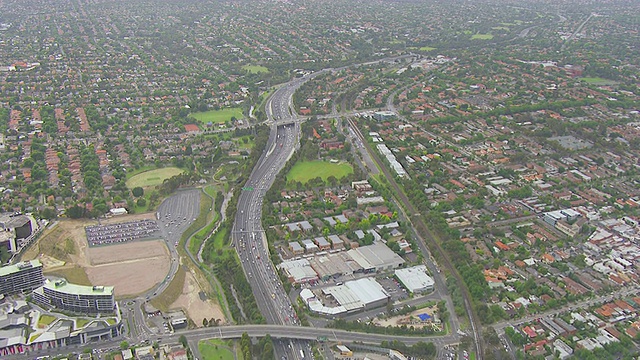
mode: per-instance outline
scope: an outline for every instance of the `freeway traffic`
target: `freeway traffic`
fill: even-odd
[[[252,172],[238,200],[237,210],[232,233],[233,243],[240,258],[243,269],[252,289],[259,309],[269,324],[288,325],[300,325],[299,320],[270,260],[267,241],[261,223],[263,198],[266,192],[272,185],[276,176],[297,148],[300,130],[296,114],[293,108],[292,97],[297,88],[314,75],[309,75],[302,78],[297,78],[277,89],[267,102],[265,107],[269,123],[273,124],[271,133],[264,152]],[[277,342],[275,348],[277,356],[293,359],[311,358],[310,348],[303,342],[293,341],[288,344]]]

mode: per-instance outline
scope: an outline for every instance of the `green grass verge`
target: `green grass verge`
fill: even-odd
[[[70,268],[56,269],[50,272],[46,272],[45,275],[50,275],[64,278],[70,283],[80,285],[91,286],[92,284],[89,279],[84,269],[78,266],[74,266]]]
[[[89,319],[79,318],[77,319],[76,320],[76,328],[79,329],[83,328],[84,327],[90,322],[93,320]]]
[[[493,39],[494,36],[491,34],[475,34],[470,38],[473,40],[488,40]]]
[[[302,183],[305,183],[313,178],[319,177],[326,181],[329,176],[333,176],[338,179],[339,179],[352,173],[353,169],[348,163],[340,163],[336,164],[323,161],[305,161],[303,162],[297,162],[290,170],[286,177],[288,181],[298,181]]]
[[[436,48],[427,46],[422,46],[424,47],[420,47],[419,50],[424,51],[431,51],[436,50]]]
[[[185,171],[176,167],[168,167],[146,171],[133,176],[126,181],[126,184],[129,189],[136,187],[145,187],[154,186],[162,184],[164,180],[180,174]]]
[[[269,69],[266,67],[258,65],[246,65],[242,67],[242,69],[248,71],[248,72],[253,74],[264,73],[269,73]]]
[[[213,206],[213,199],[215,196],[216,189],[212,186],[208,186],[205,190],[206,194],[201,194],[200,209],[199,214],[196,219],[185,232],[180,240],[182,245],[186,242],[188,238],[192,236],[189,246],[189,251],[192,255],[196,256],[201,244],[209,233],[214,227],[219,215],[211,210]],[[209,187],[211,190],[207,190]]]
[[[190,114],[189,116],[192,117],[202,124],[206,125],[210,122],[214,124],[219,123],[223,123],[227,121],[230,121],[233,116],[237,119],[241,119],[244,117],[242,112],[242,108],[235,107],[233,108],[225,108],[218,110],[212,110],[204,112],[199,112]]]
[[[227,343],[220,339],[210,339],[208,340],[201,340],[198,344],[198,349],[203,359],[212,360],[234,360],[234,354],[231,347]]]
[[[213,238],[214,249],[217,250],[226,248],[225,240],[228,229],[226,226],[221,226],[218,230]]]
[[[218,190],[218,187],[213,185],[209,185],[204,188],[205,193],[209,195],[210,197],[215,198],[216,195]]]
[[[186,276],[186,272],[184,267],[180,266],[171,282],[163,292],[154,298],[150,300],[151,304],[158,309],[164,312],[168,311],[170,307],[178,298],[182,293]]]
[[[180,245],[178,248],[178,252],[182,258],[187,258],[186,250],[184,249],[184,245],[189,237],[193,235],[206,224],[209,216],[213,216],[213,212],[209,210],[213,204],[213,199],[214,195],[210,197],[203,193],[201,196],[200,208],[200,212],[197,218],[183,234],[180,240]],[[224,293],[216,279],[207,272],[203,271],[203,266],[201,264],[186,260],[186,262],[191,269],[200,277],[206,279],[211,287],[211,291],[203,289],[207,294],[209,298],[215,298],[225,314],[229,313],[224,297]]]
[[[213,229],[220,217],[218,213],[215,213],[212,220],[209,224],[193,235],[189,244],[189,250],[195,257],[203,242]],[[207,210],[208,212],[208,207]]]
[[[44,314],[42,315],[41,315],[38,321],[38,327],[45,327],[49,325],[54,322],[57,318],[54,316]]]

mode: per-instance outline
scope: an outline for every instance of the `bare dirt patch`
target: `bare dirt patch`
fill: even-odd
[[[373,322],[376,326],[385,327],[390,326],[394,327],[403,325],[412,326],[415,328],[419,328],[430,327],[437,331],[442,329],[439,322],[434,322],[433,320],[421,321],[418,317],[418,315],[426,313],[430,315],[432,319],[437,319],[437,306],[434,306],[418,309],[406,315],[396,316],[384,319],[376,318]]]
[[[88,258],[90,261],[91,265],[96,265],[112,263],[117,263],[134,261],[144,259],[169,257],[166,246],[159,240],[153,241],[141,241],[122,244],[102,246],[100,247],[91,247],[87,249]]]
[[[166,258],[153,258],[130,261],[123,263],[113,263],[94,266],[85,269],[92,284],[99,285],[107,285],[114,286],[114,290],[116,297],[122,297],[139,294],[149,289],[164,279],[168,273],[170,264],[167,256]]]
[[[215,319],[221,319],[219,324],[221,325],[225,323],[225,317],[219,305],[210,299],[202,300],[199,295],[200,291],[202,291],[194,276],[190,270],[186,275],[182,293],[175,302],[171,305],[170,309],[181,309],[186,311],[187,315],[198,327],[202,326],[204,317],[208,320]]]
[[[60,221],[55,227],[46,230],[41,239],[22,256],[25,261],[38,258],[42,261],[45,273],[68,277],[69,282],[86,283],[87,277],[92,285],[114,286],[116,297],[124,297],[141,293],[156,285],[165,278],[169,271],[170,265],[170,257],[165,243],[160,240],[140,241],[90,248],[87,243],[85,232],[85,226],[99,224],[96,220],[65,220]],[[154,218],[154,214],[138,214],[116,217],[100,221],[104,224]]]

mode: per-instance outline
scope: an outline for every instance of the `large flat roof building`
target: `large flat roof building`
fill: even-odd
[[[425,265],[421,265],[408,268],[395,270],[395,275],[398,279],[407,289],[410,293],[421,293],[433,291],[435,282],[427,273],[427,269]]]
[[[5,295],[26,291],[30,291],[42,286],[44,279],[42,269],[42,265],[39,260],[31,260],[8,266],[0,267],[0,294]]]
[[[347,282],[343,285],[334,286],[323,288],[322,292],[325,296],[330,297],[337,302],[338,306],[331,307],[323,305],[313,294],[306,296],[301,292],[301,295],[312,311],[325,315],[337,315],[371,309],[383,306],[387,304],[390,298],[381,285],[371,278],[363,278],[356,280]],[[314,301],[310,301],[312,297]]]
[[[44,285],[33,292],[34,300],[42,304],[54,307],[58,309],[81,313],[87,313],[91,314],[102,313],[112,313],[115,309],[114,288],[109,286],[87,286],[71,284],[65,280],[61,279],[56,281],[46,281]]]
[[[354,249],[348,251],[349,255],[363,268],[365,272],[380,271],[395,269],[402,265],[405,261],[388,247],[383,243],[374,243],[373,245],[365,246]]]

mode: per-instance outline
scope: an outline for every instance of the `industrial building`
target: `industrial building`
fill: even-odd
[[[300,259],[298,260],[293,260],[280,263],[277,268],[284,271],[288,278],[289,282],[296,284],[308,282],[317,280],[318,276],[315,272],[310,265],[309,260],[305,259]]]
[[[420,265],[409,268],[395,270],[395,276],[410,293],[423,293],[433,291],[435,282],[428,274],[427,269],[425,265]]]
[[[379,242],[369,246],[365,246],[349,250],[348,253],[364,270],[364,272],[378,272],[390,270],[400,267],[405,261],[388,247],[383,243]]]
[[[319,256],[309,259],[310,266],[317,274],[320,279],[325,280],[330,278],[352,274],[362,271],[362,267],[345,252],[339,252],[337,253]]]
[[[41,286],[44,282],[42,265],[39,260],[32,260],[0,268],[0,294],[6,295],[33,290]]]
[[[371,278],[364,278],[347,282],[343,285],[333,286],[321,289],[321,298],[308,289],[303,289],[300,295],[311,311],[323,315],[336,316],[375,308],[384,306],[388,304],[390,297],[381,285]],[[335,300],[336,306],[326,306],[325,304]],[[323,303],[322,298],[327,298]]]
[[[111,313],[115,311],[115,301],[113,287],[103,286],[86,286],[71,284],[63,279],[53,281],[46,280],[43,286],[33,291],[33,297],[35,301],[43,305],[53,307],[57,309],[86,314]]]
[[[392,270],[401,266],[405,261],[382,242],[345,251],[331,250],[330,253],[324,252],[317,252],[318,246],[312,241],[308,239],[302,241],[307,251],[305,258],[286,261],[278,265],[278,269],[283,270],[291,283],[302,283],[321,279],[326,280],[330,278],[364,272],[369,273]],[[301,253],[303,248],[296,242],[292,242],[288,245],[293,252]],[[310,255],[315,252],[315,256]]]

